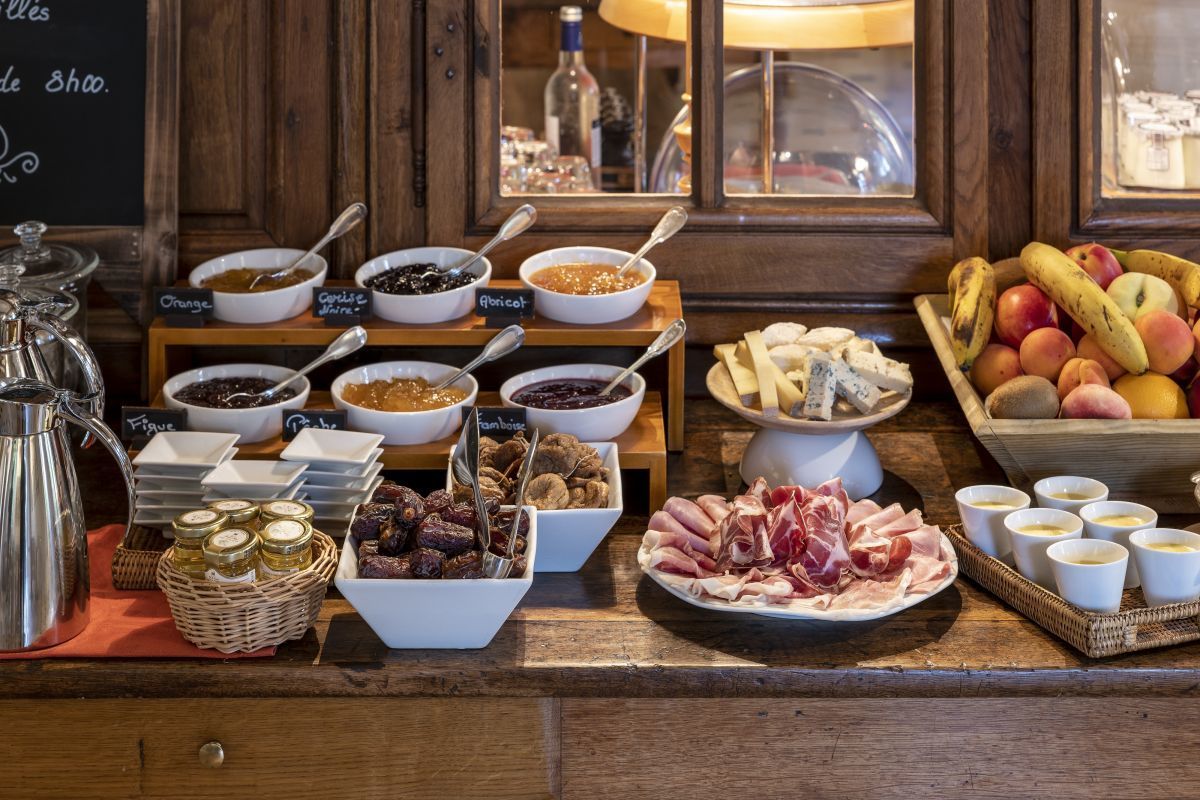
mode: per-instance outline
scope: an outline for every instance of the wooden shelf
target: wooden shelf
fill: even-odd
[[[215,346],[327,346],[341,331],[336,327],[328,327],[308,311],[290,320],[260,325],[243,325],[214,321],[200,328],[170,327],[157,318],[148,330],[148,379],[151,392],[157,392],[166,380],[169,351],[176,348]],[[673,321],[683,315],[678,281],[659,280],[655,284],[645,305],[633,317],[604,325],[580,326],[539,318],[525,321],[526,347],[550,346],[587,347],[624,346],[647,346]],[[449,347],[482,345],[497,332],[473,313],[460,319],[433,325],[409,325],[372,319],[363,323],[369,334],[368,346],[438,346]],[[665,388],[666,444],[672,451],[683,449],[684,345],[678,344],[668,352],[668,384]],[[498,288],[519,288],[520,280],[492,280],[489,285]],[[327,281],[328,286],[351,286],[350,281]]]

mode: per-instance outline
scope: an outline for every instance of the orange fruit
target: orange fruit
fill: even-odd
[[[1148,372],[1142,375],[1124,375],[1113,384],[1113,389],[1129,403],[1134,419],[1164,419],[1189,418],[1189,413],[1186,398],[1181,388],[1167,376],[1152,372]]]

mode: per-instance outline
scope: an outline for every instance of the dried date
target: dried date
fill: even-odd
[[[357,555],[361,559],[365,557],[379,554],[379,539],[373,539],[359,543],[357,551]]]
[[[511,509],[499,512],[493,521],[498,526],[506,530],[511,530],[512,523],[515,510]],[[528,534],[529,524],[529,513],[522,509],[520,522],[518,528],[518,534],[525,536]]]
[[[439,551],[427,548],[418,548],[407,555],[411,558],[412,570],[412,576],[419,578],[440,578],[442,571],[442,567],[446,557]]]
[[[390,503],[369,503],[359,505],[350,528],[351,532],[359,542],[379,538],[380,528],[384,522],[392,519],[394,509],[394,505]]]
[[[454,501],[451,493],[444,489],[440,489],[432,492],[424,498],[425,511],[427,515],[432,514],[439,514],[445,509],[452,505]]]
[[[454,556],[472,548],[476,537],[472,529],[446,521],[435,515],[425,519],[417,529],[415,539],[416,547],[438,550],[448,556]]]
[[[400,555],[409,539],[410,526],[392,517],[380,527],[379,546],[379,552],[385,555],[393,556]]]
[[[412,555],[393,557],[381,555],[372,555],[360,559],[359,567],[360,577],[365,578],[383,578],[387,579],[412,578],[415,574]]]
[[[474,579],[486,577],[482,565],[482,554],[478,551],[472,550],[446,560],[442,567],[442,579]]]
[[[491,533],[490,551],[501,556],[505,556],[508,541],[509,533],[508,529],[501,529],[493,526]],[[515,545],[515,553],[519,554],[525,552],[526,542],[524,537],[518,534]]]

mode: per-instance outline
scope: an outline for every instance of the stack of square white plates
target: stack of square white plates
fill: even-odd
[[[280,456],[286,461],[307,465],[305,490],[308,495],[306,502],[314,508],[314,527],[330,535],[344,536],[358,504],[368,501],[376,488],[382,483],[382,463],[378,460],[383,451],[380,445],[384,437],[380,435],[348,431],[308,428],[301,431]]]
[[[268,461],[242,460],[238,461],[227,461],[211,471],[200,483],[208,490],[202,499],[206,502],[231,498],[241,498],[257,501],[264,501],[276,499],[302,500],[306,499],[305,488],[305,476],[306,464],[283,461]]]
[[[166,431],[157,433],[132,461],[135,466],[135,524],[167,529],[178,514],[203,507],[205,490],[201,482],[209,473],[231,460],[237,452],[238,434]]]

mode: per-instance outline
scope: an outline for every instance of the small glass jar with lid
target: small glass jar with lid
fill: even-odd
[[[264,579],[277,577],[307,569],[312,563],[312,552],[313,530],[310,524],[304,520],[284,518],[273,520],[265,525],[260,532],[261,550],[259,572]]]
[[[257,533],[245,527],[228,527],[209,535],[203,542],[203,556],[206,569],[205,576],[208,580],[216,582],[233,583],[253,582],[256,578],[256,570],[259,557],[260,543]]]
[[[273,500],[262,503],[260,507],[260,528],[266,526],[269,522],[279,519],[294,519],[312,523],[314,516],[313,508],[306,503],[296,500]]]
[[[259,526],[258,522],[260,510],[258,504],[246,499],[221,499],[209,503],[208,508],[221,511],[229,516],[229,527],[243,527],[257,531]]]
[[[175,538],[175,542],[172,552],[172,561],[177,568],[191,577],[201,579],[205,577],[205,562],[203,548],[205,539],[212,534],[228,526],[228,515],[221,511],[209,508],[182,512],[173,520],[172,527]]]

